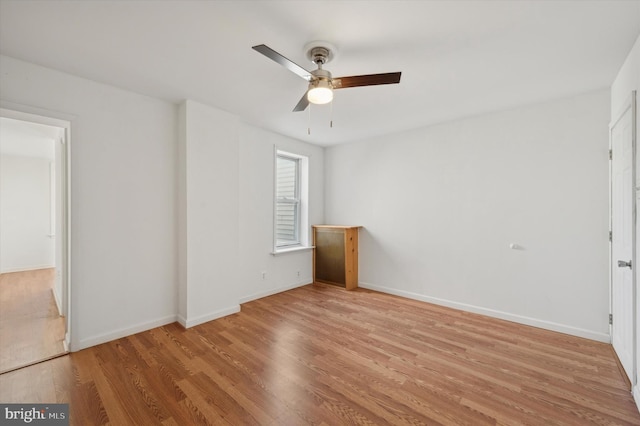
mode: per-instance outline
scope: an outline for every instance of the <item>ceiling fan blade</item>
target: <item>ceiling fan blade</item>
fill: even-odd
[[[401,72],[395,72],[391,73],[387,73],[366,75],[352,76],[333,78],[333,85],[334,89],[339,89],[353,87],[388,84],[395,84],[400,82]]]
[[[305,93],[293,110],[294,112],[298,112],[303,111],[308,107],[309,103],[307,96],[307,92],[305,92]]]
[[[311,73],[282,55],[262,43],[251,48],[276,62],[301,77],[308,81],[311,81],[312,77]]]

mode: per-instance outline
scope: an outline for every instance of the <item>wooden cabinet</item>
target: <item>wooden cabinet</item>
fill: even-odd
[[[314,282],[321,282],[340,286],[350,290],[357,288],[358,284],[358,234],[359,226],[317,225],[312,227],[314,251],[313,262]]]

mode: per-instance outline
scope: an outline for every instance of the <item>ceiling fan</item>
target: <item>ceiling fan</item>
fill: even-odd
[[[319,41],[308,44],[305,48],[308,58],[318,66],[316,70],[308,71],[264,44],[253,46],[253,49],[271,59],[309,82],[308,90],[292,111],[304,111],[310,103],[317,104],[325,104],[331,102],[333,98],[333,90],[354,87],[388,84],[396,84],[400,82],[401,72],[351,76],[333,78],[330,72],[322,68],[324,64],[328,63],[333,57],[336,50],[330,43]]]

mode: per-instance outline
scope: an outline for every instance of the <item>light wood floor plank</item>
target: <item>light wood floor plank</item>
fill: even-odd
[[[65,319],[59,315],[53,294],[53,290],[55,275],[55,269],[50,268],[29,271],[0,274],[0,373],[5,372],[57,356],[64,353]]]

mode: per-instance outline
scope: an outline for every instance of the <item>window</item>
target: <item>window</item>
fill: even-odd
[[[307,158],[302,156],[281,151],[276,151],[275,171],[274,248],[276,252],[306,245],[307,235],[305,231],[307,222],[306,215],[307,210],[306,206]]]

